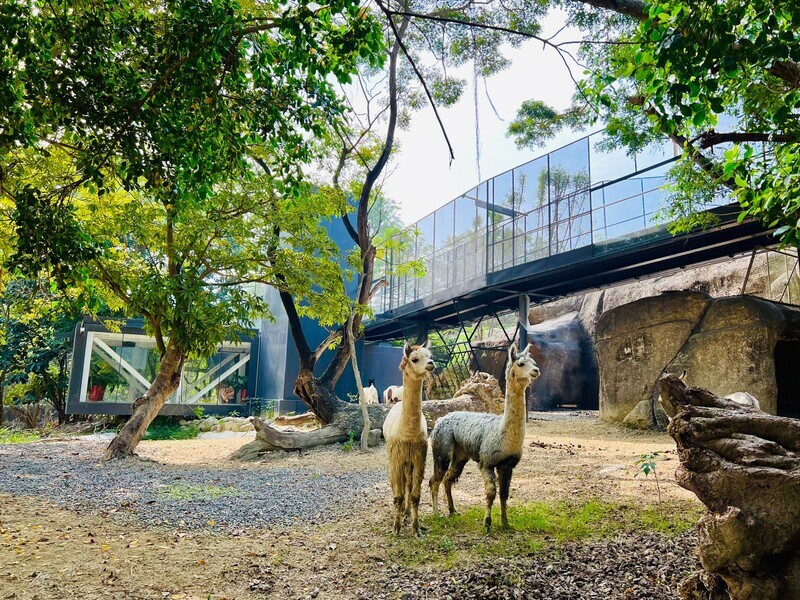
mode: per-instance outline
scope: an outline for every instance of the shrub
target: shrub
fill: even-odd
[[[179,425],[177,419],[170,417],[159,416],[150,425],[143,438],[146,440],[183,440],[196,438],[200,432],[198,426],[192,423],[188,425],[184,426]]]

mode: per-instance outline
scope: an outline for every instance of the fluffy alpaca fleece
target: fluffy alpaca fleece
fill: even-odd
[[[402,401],[403,399],[403,386],[389,386],[384,392],[384,400],[385,404],[390,404]]]
[[[423,381],[435,367],[426,343],[421,346],[411,346],[406,342],[404,356],[399,366],[403,376],[404,399],[392,407],[384,422],[383,433],[386,443],[395,511],[394,528],[395,535],[399,533],[404,513],[408,509],[411,515],[412,529],[415,536],[419,536],[418,510],[427,452],[427,429],[426,422],[421,410]]]
[[[376,388],[372,384],[369,386],[364,388],[364,392],[366,403],[369,405],[378,405],[378,392]]]
[[[517,355],[516,347],[512,345],[509,350],[506,372],[506,389],[504,415],[464,412],[454,412],[439,419],[432,433],[434,472],[430,482],[434,514],[438,514],[438,489],[443,481],[450,514],[455,514],[451,488],[458,479],[466,463],[471,459],[477,462],[484,480],[487,505],[484,526],[487,532],[491,529],[491,508],[496,495],[496,482],[499,477],[502,526],[508,528],[506,507],[513,469],[521,459],[525,430],[525,390],[540,373],[535,361],[528,354],[530,345]]]

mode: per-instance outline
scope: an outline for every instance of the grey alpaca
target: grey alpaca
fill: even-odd
[[[484,526],[487,532],[491,529],[491,510],[496,494],[496,482],[499,477],[502,527],[508,528],[507,507],[512,472],[521,457],[525,431],[525,390],[541,372],[528,352],[530,345],[518,354],[513,344],[509,349],[509,355],[506,368],[506,390],[504,415],[497,415],[459,411],[446,415],[437,422],[431,436],[432,442],[434,473],[429,482],[431,490],[434,514],[439,514],[438,503],[439,484],[443,482],[450,515],[455,513],[451,488],[458,479],[466,463],[471,459],[477,462],[484,480],[487,505]]]

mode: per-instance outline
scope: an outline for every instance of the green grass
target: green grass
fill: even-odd
[[[590,500],[580,503],[556,502],[540,502],[509,506],[510,531],[500,529],[499,507],[496,502],[493,512],[493,530],[488,536],[483,531],[484,508],[472,505],[456,516],[423,517],[420,521],[425,533],[419,541],[404,533],[399,537],[388,536],[387,547],[389,558],[409,566],[427,564],[447,568],[498,556],[509,557],[531,555],[548,548],[556,548],[565,543],[613,536],[620,533],[647,530],[672,535],[689,530],[702,514],[698,507],[673,504],[664,507],[664,516],[655,505],[642,508],[595,500]]]
[[[242,493],[240,489],[232,486],[227,487],[223,487],[211,485],[199,485],[193,484],[179,483],[166,486],[158,490],[157,494],[157,499],[161,501],[180,501],[211,500],[223,497],[229,497],[241,495]]]
[[[184,440],[196,438],[200,432],[198,427],[191,423],[186,426],[180,426],[176,420],[165,417],[157,417],[151,424],[142,439],[149,440]]]
[[[23,444],[37,441],[41,439],[40,433],[34,430],[21,430],[10,428],[0,428],[0,445],[5,444]]]

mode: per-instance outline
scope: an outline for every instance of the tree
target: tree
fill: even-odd
[[[478,3],[454,7],[445,2],[401,0],[395,3],[376,1],[377,10],[385,16],[384,34],[387,53],[385,70],[379,73],[373,68],[361,69],[357,89],[363,94],[357,101],[343,91],[352,109],[348,126],[331,132],[327,139],[329,158],[322,170],[331,176],[320,183],[354,199],[354,214],[342,213],[342,220],[356,248],[349,262],[358,277],[355,304],[360,307],[353,318],[353,331],[360,336],[363,316],[382,279],[376,279],[375,258],[388,247],[387,238],[380,225],[390,220],[381,215],[392,215],[379,186],[394,153],[396,132],[410,121],[413,112],[426,106],[449,105],[458,100],[466,82],[448,75],[448,66],[475,61],[477,72],[485,77],[507,66],[499,49],[508,36],[492,31],[474,33],[468,26],[445,30],[434,20],[421,19],[411,26],[416,14],[432,16],[444,14],[465,18],[469,15],[487,22],[502,21],[507,12],[505,8],[484,11]],[[324,423],[330,424],[351,407],[336,397],[333,389],[349,361],[351,345],[346,341],[332,345],[346,330],[344,318],[324,342],[314,349],[310,347],[300,326],[299,313],[291,294],[282,294],[281,299],[289,319],[292,336],[299,354],[300,367],[294,391]],[[514,17],[521,29],[539,30],[533,19],[542,12],[534,9],[525,17]],[[316,374],[319,359],[329,349],[335,354],[324,372]],[[370,413],[373,423],[380,426],[384,412],[375,408],[376,414]],[[418,263],[400,267],[419,273]],[[432,58],[434,65],[425,65],[423,60]],[[278,434],[265,429],[267,437]],[[346,436],[348,429],[339,433]]]
[[[328,314],[338,295],[328,293],[338,267],[330,258],[335,250],[317,223],[332,206],[303,183],[302,165],[312,157],[310,138],[331,125],[345,109],[335,95],[330,76],[346,81],[359,58],[378,63],[382,43],[371,17],[350,0],[340,0],[324,6],[311,2],[240,5],[232,0],[176,3],[152,4],[81,5],[64,9],[48,2],[9,2],[0,7],[5,83],[0,147],[3,173],[2,192],[13,200],[17,247],[11,262],[24,273],[45,273],[63,286],[80,286],[86,298],[105,297],[127,315],[142,315],[161,355],[159,370],[148,392],[136,400],[132,416],[108,448],[107,458],[129,456],[166,399],[177,387],[188,355],[209,355],[219,343],[246,328],[253,318],[267,313],[262,299],[242,285],[258,281],[276,285],[282,292],[312,299],[310,310]],[[25,177],[42,160],[52,167]],[[280,237],[296,234],[292,245]]]
[[[20,279],[10,279],[0,293],[0,333],[2,340],[0,351],[0,407],[3,403],[6,383],[21,384],[32,393],[23,401],[35,403],[48,402],[57,411],[59,425],[66,421],[66,399],[68,380],[68,361],[72,348],[72,333],[79,316],[68,296],[53,292],[47,288],[46,282]]]

